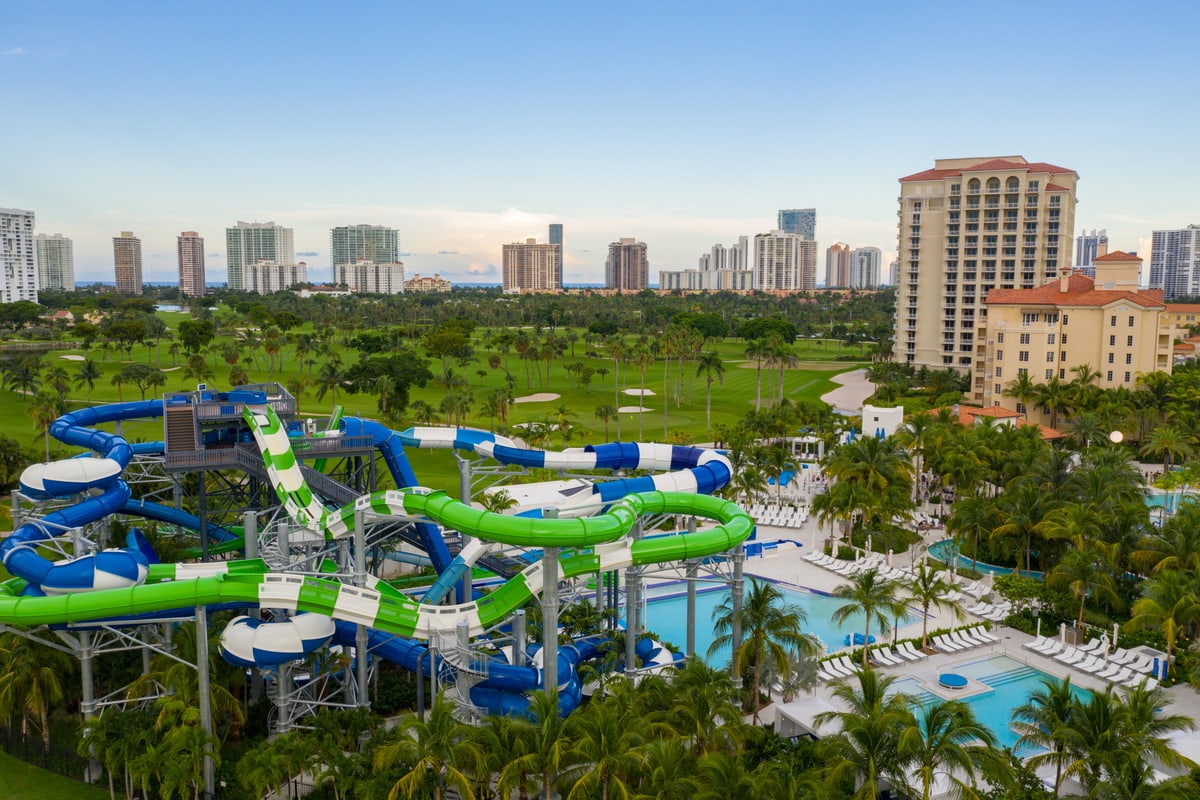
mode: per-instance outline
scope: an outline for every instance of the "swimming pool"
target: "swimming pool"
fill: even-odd
[[[957,557],[957,563],[960,568],[973,568],[981,574],[1010,575],[1016,571],[1012,568],[988,564],[981,561],[974,564],[969,556],[959,553]],[[929,546],[928,551],[930,557],[949,565],[953,554],[954,541],[950,539],[944,539]],[[1032,577],[1038,580],[1042,580],[1044,576],[1043,572],[1032,570],[1022,571],[1022,575]]]
[[[787,601],[798,606],[805,611],[808,620],[801,625],[803,632],[816,635],[833,651],[843,647],[845,634],[862,631],[863,619],[861,614],[854,615],[844,623],[837,624],[832,621],[833,612],[847,602],[833,596],[811,591],[799,591],[779,586]],[[682,649],[686,646],[687,632],[687,602],[685,593],[647,599],[647,629]],[[708,647],[715,638],[712,629],[712,612],[731,594],[727,587],[698,592],[696,607],[696,647],[698,655],[706,656]],[[706,660],[715,665],[726,664],[731,654],[727,646]],[[920,617],[909,615],[900,619],[900,627],[918,622]],[[879,636],[877,628],[872,635]]]
[[[1042,681],[1047,678],[1059,679],[1007,656],[998,655],[952,668],[954,672],[982,683],[990,687],[990,691],[961,699],[971,707],[979,721],[993,732],[1001,746],[1014,747],[1019,737],[1010,727],[1013,714],[1017,708],[1027,702],[1032,694],[1040,689]],[[911,695],[917,705],[925,706],[941,699],[924,688],[921,682],[914,678],[903,678],[893,683],[893,690]],[[1085,702],[1092,694],[1088,690],[1073,686],[1072,693]],[[1021,749],[1016,755],[1024,757],[1034,752]]]

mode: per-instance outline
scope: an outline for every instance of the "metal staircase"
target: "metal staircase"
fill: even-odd
[[[193,405],[189,404],[166,404],[164,408],[164,439],[166,452],[194,451],[198,449],[197,440],[197,424]]]

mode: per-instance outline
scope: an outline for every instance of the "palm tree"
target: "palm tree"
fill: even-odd
[[[1164,470],[1169,470],[1172,464],[1192,457],[1195,452],[1186,433],[1180,428],[1174,425],[1169,424],[1159,426],[1152,430],[1149,439],[1141,447],[1139,451],[1142,455],[1161,457],[1163,461]]]
[[[1038,386],[1030,377],[1028,373],[1019,373],[1017,377],[1006,384],[1003,391],[1004,396],[1016,399],[1026,410],[1026,415],[1038,394]]]
[[[70,375],[65,367],[61,365],[53,365],[46,373],[44,377],[46,385],[52,388],[60,402],[65,402],[67,393],[71,387]]]
[[[597,419],[603,422],[604,426],[604,441],[609,442],[609,420],[614,417],[618,418],[619,425],[619,415],[614,407],[607,404],[602,404],[595,409],[594,414]]]
[[[717,748],[733,751],[740,739],[741,713],[737,704],[737,693],[726,671],[711,668],[699,658],[691,658],[675,676],[672,683],[678,699],[667,713],[667,719],[673,729],[690,742],[694,754],[699,755]]]
[[[857,675],[857,686],[843,680],[834,685],[833,696],[847,710],[825,712],[813,718],[819,727],[835,722],[840,724],[840,736],[829,737],[830,749],[827,758],[829,782],[836,786],[847,786],[849,795],[858,800],[877,800],[881,795],[881,781],[890,778],[896,785],[907,785],[907,776],[902,774],[903,762],[900,752],[900,733],[911,725],[913,719],[908,700],[903,694],[889,691],[897,677],[883,676],[868,668]]]
[[[902,582],[903,589],[907,592],[909,600],[920,605],[923,613],[922,650],[928,646],[928,638],[927,631],[930,607],[949,608],[956,618],[961,619],[963,612],[958,604],[946,598],[953,588],[943,577],[942,571],[935,570],[926,561],[917,566],[910,577]]]
[[[610,338],[607,343],[607,348],[609,355],[614,360],[614,408],[620,409],[620,363],[629,353],[622,336],[618,334]],[[617,413],[617,440],[621,439],[620,415]]]
[[[713,612],[713,630],[716,635],[708,651],[710,656],[725,646],[733,645],[732,664],[734,674],[740,674],[749,666],[753,671],[752,693],[750,703],[756,722],[760,706],[761,682],[763,671],[768,666],[780,673],[789,666],[789,651],[815,652],[816,645],[813,639],[801,632],[801,626],[807,617],[799,606],[787,603],[781,591],[771,583],[751,578],[749,591],[739,612],[735,615],[732,595],[726,598]],[[734,643],[732,631],[736,619],[740,624],[743,641]]]
[[[919,779],[922,800],[930,800],[932,787],[939,776],[946,776],[960,794],[983,782],[978,777],[1002,775],[1006,764],[996,746],[996,738],[992,731],[977,720],[970,706],[958,699],[945,702],[935,702],[925,706],[906,724],[900,735],[899,748],[902,759],[911,762],[910,773],[914,770]]]
[[[1057,428],[1058,416],[1060,412],[1067,413],[1071,408],[1071,393],[1068,387],[1060,382],[1057,377],[1053,377],[1045,384],[1039,384],[1035,400],[1050,416],[1050,428]]]
[[[1127,625],[1134,630],[1149,628],[1160,630],[1164,637],[1167,650],[1168,669],[1180,634],[1193,628],[1200,619],[1200,599],[1197,595],[1194,579],[1185,573],[1174,570],[1165,570],[1144,583],[1142,588],[1143,596],[1134,602],[1132,609],[1132,617]]]
[[[1043,751],[1028,758],[1029,768],[1036,769],[1052,763],[1055,768],[1054,796],[1058,798],[1065,771],[1067,758],[1066,745],[1068,728],[1072,724],[1078,703],[1069,677],[1064,681],[1048,677],[1042,680],[1040,688],[1031,694],[1029,700],[1014,711],[1011,728],[1020,735],[1014,749],[1033,747]]]
[[[96,381],[102,377],[102,371],[94,360],[90,359],[86,359],[80,363],[76,375],[76,380],[75,384],[76,388],[80,388],[87,387],[87,400],[90,405],[92,394]]]
[[[868,569],[853,575],[850,583],[837,586],[832,595],[847,602],[834,611],[832,619],[839,624],[860,612],[864,617],[862,663],[864,668],[869,667],[870,630],[873,622],[877,622],[882,636],[890,630],[891,620],[905,614],[905,604],[896,597],[899,586],[896,582],[884,579],[877,569]]]
[[[763,796],[757,780],[754,775],[748,772],[742,758],[735,754],[718,752],[706,754],[699,761],[700,791],[694,796],[699,800],[757,800]]]
[[[332,402],[337,403],[337,394],[342,385],[343,375],[338,364],[331,360],[322,365],[316,380],[316,394],[317,400],[322,400],[327,393],[331,393]]]
[[[762,367],[770,352],[770,346],[768,342],[764,340],[752,340],[747,345],[745,351],[745,356],[756,363],[756,398],[755,411],[761,409],[761,383]]]
[[[635,793],[630,796],[635,800],[692,800],[700,790],[700,783],[696,776],[697,770],[696,758],[678,738],[664,738],[650,741],[643,748],[645,763],[641,780]]]
[[[1121,602],[1109,564],[1099,553],[1092,550],[1072,549],[1064,556],[1047,576],[1046,581],[1051,588],[1066,587],[1079,601],[1076,627],[1082,628],[1085,606],[1089,597],[1096,601],[1104,601],[1116,605]]]
[[[447,790],[452,790],[466,800],[474,800],[475,794],[468,775],[474,773],[482,757],[476,744],[469,739],[468,729],[453,717],[454,706],[440,692],[429,712],[427,721],[413,715],[407,715],[393,731],[387,742],[376,750],[373,763],[376,770],[387,769],[400,765],[409,766],[409,771],[398,780],[389,793],[389,800],[402,796],[408,798],[423,796],[430,791],[434,800],[442,800],[447,797]]]
[[[565,733],[565,721],[560,714],[556,690],[540,691],[535,692],[530,696],[528,729],[526,733],[527,749],[525,753],[513,759],[499,772],[499,786],[502,793],[520,784],[524,775],[535,774],[540,778],[544,800],[551,800],[552,788],[559,775],[569,764],[569,752],[570,742]]]
[[[44,747],[48,753],[50,747],[49,711],[51,707],[61,701],[64,695],[62,679],[72,674],[73,662],[58,650],[38,645],[16,634],[2,634],[0,640],[0,716],[11,718],[18,711],[21,716],[23,734],[28,735],[30,719],[36,719],[41,730]]]
[[[1002,505],[1001,509],[1007,521],[993,529],[991,535],[992,539],[1013,539],[1018,545],[1017,555],[1023,555],[1024,569],[1028,573],[1031,569],[1032,541],[1043,523],[1047,504],[1052,500],[1046,496],[1045,489],[1034,481],[1022,482],[1014,491],[1005,492],[1001,497]],[[1021,567],[1018,562],[1017,575],[1021,574]]]
[[[572,771],[575,781],[567,796],[567,800],[581,800],[599,795],[600,800],[609,800],[610,796],[620,798],[629,797],[631,779],[645,765],[645,757],[639,748],[643,741],[644,718],[624,709],[610,697],[604,701],[590,705],[587,709],[570,717],[564,731],[571,742],[570,758],[578,764]]]
[[[43,391],[34,396],[27,407],[27,416],[34,422],[35,426],[43,432],[45,444],[46,462],[50,462],[49,427],[60,415],[64,409],[61,401],[53,394]]]
[[[711,431],[711,389],[714,379],[723,386],[724,365],[719,355],[716,351],[709,351],[700,354],[697,360],[697,370],[696,374],[698,377],[703,375],[706,379],[706,429]]]
[[[970,536],[972,543],[972,569],[976,570],[980,534],[989,535],[999,524],[1001,518],[997,511],[996,505],[993,499],[971,494],[956,500],[946,521],[947,531],[958,537]]]
[[[1200,505],[1189,503],[1180,506],[1179,511],[1158,528],[1151,528],[1131,556],[1135,563],[1155,574],[1168,570],[1187,570],[1194,573],[1200,570]]]

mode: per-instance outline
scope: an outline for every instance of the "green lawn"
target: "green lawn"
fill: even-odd
[[[598,406],[637,406],[638,398],[623,391],[642,388],[641,369],[623,361],[620,366],[620,386],[615,386],[615,364],[608,358],[585,356],[583,340],[576,344],[574,357],[569,351],[551,363],[528,364],[511,351],[505,359],[515,381],[515,397],[545,392],[559,395],[558,400],[513,404],[508,425],[544,419],[562,405],[570,409],[573,436],[565,445],[573,447],[617,439],[618,421],[611,418],[606,439],[604,424],[594,416]],[[626,413],[619,416],[620,438],[627,441],[660,441],[669,436],[683,435],[698,443],[714,438],[705,423],[705,382],[692,362],[683,363],[681,403],[667,403],[664,435],[664,372],[669,383],[677,378],[677,364],[658,361],[647,368],[644,387],[656,393],[642,403],[651,410],[646,414]],[[745,358],[745,342],[730,339],[709,346],[721,355],[725,368],[723,383],[712,386],[712,425],[733,424],[754,407],[759,372]],[[837,386],[829,379],[838,373],[860,367],[865,362],[834,361],[840,350],[836,341],[798,341],[795,351],[802,364],[784,372],[784,396],[792,401],[815,400]],[[43,358],[43,371],[60,364],[74,375],[79,362],[63,356],[87,356],[96,361],[104,374],[91,392],[94,404],[141,399],[137,388],[126,385],[122,391],[110,383],[126,357],[124,353],[93,351],[52,351]],[[467,424],[489,429],[492,421],[478,411],[486,394],[505,383],[504,365],[495,371],[488,366],[488,357],[497,351],[484,348],[481,329],[475,335],[475,357],[471,363],[449,365],[454,374],[465,377],[476,400]],[[29,398],[4,389],[0,394],[0,432],[16,438],[25,447],[42,449],[42,441],[26,411]],[[457,490],[457,472],[449,453],[411,453],[418,478],[427,486]],[[130,355],[133,362],[158,363],[167,373],[167,384],[158,392],[194,389],[193,382],[184,377],[182,356],[174,362],[165,340],[156,354],[154,347],[135,347]],[[320,369],[298,364],[290,346],[283,349],[282,364],[272,375],[261,352],[259,367],[247,369],[252,381],[276,380],[295,387],[298,377]],[[302,414],[328,415],[335,400],[331,391],[318,400],[316,387],[310,386],[300,393],[298,406]],[[375,395],[337,393],[336,402],[345,405],[347,415],[378,416]],[[125,422],[123,432],[132,442],[162,439],[162,421]],[[209,383],[222,388],[229,386],[229,368],[219,355],[224,338],[210,345],[208,361],[216,377]],[[593,376],[590,386],[580,387],[563,366],[574,361],[609,373]],[[444,392],[433,380],[424,388],[413,388],[410,397],[438,407]],[[778,395],[777,370],[762,369],[763,405],[770,404]],[[72,389],[69,400],[76,404],[86,403],[86,390]],[[163,312],[161,316],[173,327],[188,316]],[[358,359],[355,351],[344,349],[341,354],[344,368]],[[442,376],[442,362],[432,359],[429,367],[436,377]],[[546,447],[559,448],[564,444],[558,437]]]
[[[30,800],[34,798],[52,798],[56,800],[103,800],[109,797],[107,789],[89,785],[30,765],[0,751],[0,775],[4,776],[0,783],[0,800]]]

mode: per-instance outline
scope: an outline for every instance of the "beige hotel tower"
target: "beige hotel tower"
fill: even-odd
[[[1032,163],[1019,156],[937,159],[933,168],[900,179],[897,302],[894,350],[897,361],[938,369],[951,368],[970,372],[985,357],[987,320],[984,299],[991,289],[1033,289],[1071,265],[1077,174],[1072,170],[1046,163]],[[975,375],[968,396],[977,401],[983,400],[983,375]]]

